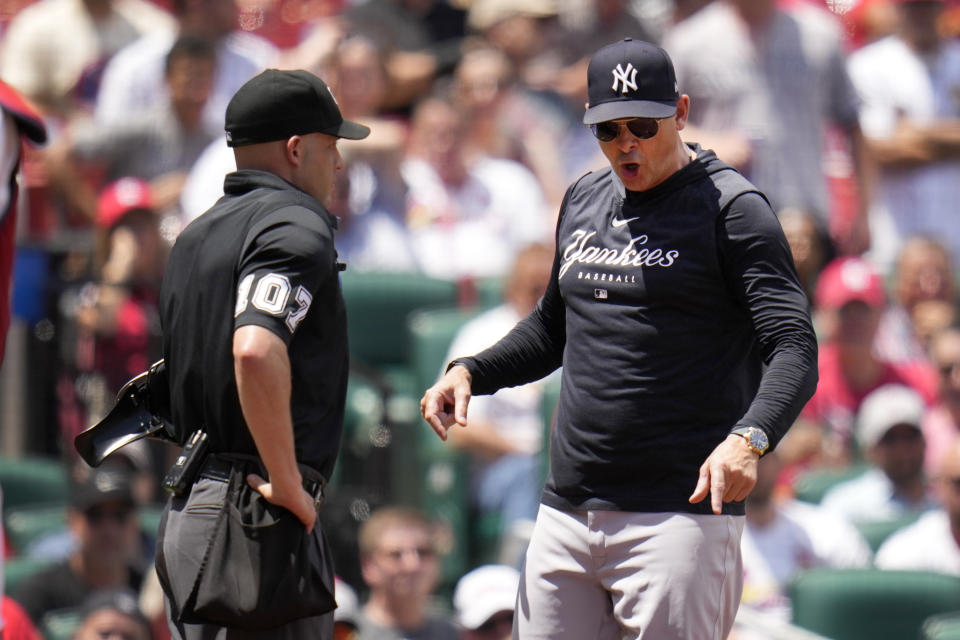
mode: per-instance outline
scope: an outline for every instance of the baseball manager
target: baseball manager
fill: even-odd
[[[712,152],[680,139],[690,110],[689,97],[678,92],[673,66],[664,50],[645,42],[627,39],[600,49],[588,66],[588,103],[583,122],[591,127],[611,167],[584,176],[568,189],[559,214],[552,279],[536,309],[497,344],[475,356],[456,359],[421,401],[421,414],[442,439],[454,424],[466,427],[470,394],[484,394],[537,379],[562,365],[562,388],[550,445],[550,466],[519,589],[513,637],[525,639],[642,638],[725,639],[732,626],[743,586],[739,542],[744,523],[744,500],[755,484],[758,458],[777,444],[816,387],[816,342],[803,293],[782,230],[764,195]]]

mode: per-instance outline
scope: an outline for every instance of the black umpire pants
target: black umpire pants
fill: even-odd
[[[190,586],[182,581],[193,580],[227,494],[228,482],[201,476],[186,495],[172,497],[166,507],[158,545],[162,550],[168,576],[174,590],[189,590]],[[333,638],[333,612],[314,617],[303,618],[279,627],[266,630],[249,630],[209,624],[178,623],[169,594],[165,594],[165,604],[171,633],[173,640],[287,640],[314,639],[327,640]],[[320,526],[312,533],[320,546]]]

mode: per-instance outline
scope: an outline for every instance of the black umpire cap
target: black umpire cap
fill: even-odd
[[[284,70],[268,69],[245,83],[234,95],[227,107],[225,126],[228,146],[235,147],[286,139],[292,136],[318,132],[342,138],[363,139],[370,133],[369,127],[343,119],[336,101],[328,87],[319,77],[305,70]]]
[[[583,123],[589,125],[617,119],[643,117],[660,119],[672,116],[676,112],[679,93],[673,64],[665,50],[651,43],[627,38],[602,48],[593,55],[588,66],[588,107],[583,118]]]

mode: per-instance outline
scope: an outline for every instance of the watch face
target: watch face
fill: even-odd
[[[749,436],[750,438],[750,444],[757,449],[761,451],[765,451],[769,445],[768,439],[765,433],[761,429],[751,429]]]

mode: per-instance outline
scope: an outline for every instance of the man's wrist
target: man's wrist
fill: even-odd
[[[465,369],[469,374],[469,368],[467,365],[465,358],[456,358],[448,363],[445,372],[448,372],[455,367],[459,366]]]
[[[770,446],[768,437],[762,429],[755,427],[738,427],[731,430],[730,435],[734,435],[743,439],[749,449],[761,457],[769,451]]]

